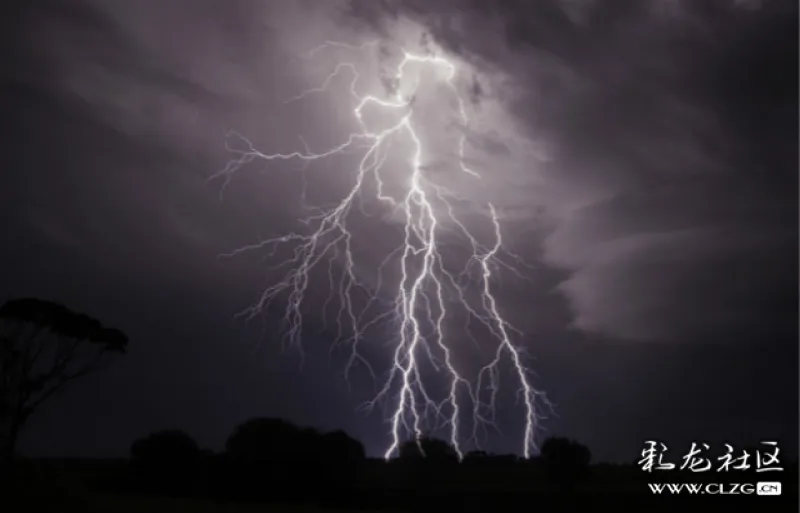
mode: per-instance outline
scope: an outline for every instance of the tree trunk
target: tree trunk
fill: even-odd
[[[3,435],[0,459],[0,472],[4,473],[8,472],[12,469],[15,457],[15,451],[21,427],[25,419],[19,418],[12,418],[6,431]]]

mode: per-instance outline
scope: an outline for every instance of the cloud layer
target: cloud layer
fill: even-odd
[[[385,31],[396,17],[410,17],[427,27],[433,40],[466,59],[490,77],[504,77],[503,96],[496,96],[529,140],[547,149],[547,159],[517,170],[518,179],[529,186],[521,207],[543,206],[551,226],[544,239],[544,260],[568,273],[558,288],[569,299],[577,329],[613,338],[640,341],[696,341],[787,340],[794,332],[797,247],[796,200],[796,87],[775,75],[798,62],[794,34],[797,7],[790,2],[713,4],[657,1],[645,2],[422,2],[412,1],[351,2],[353,15]]]

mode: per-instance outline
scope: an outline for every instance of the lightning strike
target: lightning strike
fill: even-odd
[[[345,371],[346,378],[356,364],[362,364],[374,379],[379,379],[369,363],[358,351],[368,329],[387,323],[395,332],[391,369],[368,408],[383,400],[395,405],[389,419],[391,440],[385,452],[386,460],[395,455],[408,435],[419,442],[431,424],[434,430],[449,427],[450,442],[461,459],[467,442],[479,447],[479,428],[497,425],[494,416],[501,362],[507,357],[519,386],[525,430],[520,450],[527,459],[536,448],[535,437],[543,408],[551,408],[544,394],[532,385],[522,349],[512,341],[512,334],[520,334],[502,315],[492,285],[497,269],[504,268],[524,277],[513,265],[501,258],[501,252],[520,263],[520,258],[504,248],[499,216],[493,204],[486,204],[484,213],[491,223],[493,240],[487,245],[459,218],[452,202],[456,194],[424,173],[425,143],[415,124],[414,100],[419,84],[405,99],[397,87],[392,95],[359,94],[360,68],[352,62],[340,62],[319,86],[288,99],[284,103],[298,102],[313,94],[330,93],[335,79],[345,73],[350,74],[349,94],[354,120],[360,130],[347,135],[340,144],[320,152],[312,152],[302,137],[304,150],[285,153],[262,153],[243,136],[234,132],[228,133],[245,143],[245,149],[226,148],[238,156],[212,178],[225,178],[224,189],[235,172],[254,160],[277,161],[299,160],[306,165],[345,153],[364,152],[355,171],[355,183],[341,201],[300,221],[312,229],[306,234],[293,232],[245,246],[224,256],[233,256],[250,250],[265,250],[270,258],[284,245],[293,246],[293,257],[278,264],[274,269],[287,269],[282,279],[264,289],[255,303],[241,314],[249,319],[263,312],[278,297],[286,296],[284,344],[301,349],[303,322],[302,307],[311,287],[311,271],[326,264],[330,294],[322,307],[325,312],[338,291],[339,308],[336,318],[337,343],[349,346],[350,356]],[[383,260],[378,269],[377,284],[370,287],[359,276],[352,243],[359,238],[347,222],[360,202],[370,177],[375,188],[375,199],[387,209],[400,212],[403,218],[402,243]],[[491,359],[472,380],[458,367],[458,346],[448,334],[447,321],[455,307],[463,308],[467,319],[466,333],[471,337],[469,322],[479,322],[497,344]],[[401,84],[410,65],[429,66],[446,71],[444,81],[453,96],[462,129],[469,124],[466,108],[455,81],[457,66],[442,56],[413,54],[401,49],[402,58],[395,69],[395,84]],[[404,136],[412,146],[407,158],[406,190],[399,198],[386,191],[383,173],[390,147]],[[446,244],[444,223],[451,223],[469,245],[471,253],[466,267],[457,272],[450,269],[440,249]],[[363,114],[368,105],[400,116],[396,123],[380,131],[370,130]],[[423,359],[438,374],[445,374],[448,384],[444,399],[437,400],[430,394],[421,366]],[[393,300],[381,303],[384,270],[393,263],[398,266],[400,277]],[[481,175],[465,164],[466,135],[460,136],[457,149],[459,168],[465,179],[482,180]],[[356,46],[330,41],[310,51],[307,57],[332,49],[363,52],[379,42]],[[469,301],[468,290],[477,280],[478,308]],[[462,415],[470,412],[472,429],[464,437]],[[364,306],[358,309],[354,296],[359,291],[369,298]],[[334,275],[334,263],[341,262],[342,272],[338,282]],[[383,313],[368,317],[375,304],[385,307]],[[433,333],[425,333],[424,326],[430,326]],[[477,279],[469,273],[477,267]]]

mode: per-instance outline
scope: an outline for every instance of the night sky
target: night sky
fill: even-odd
[[[303,177],[316,204],[334,202],[353,180],[353,166],[341,159],[307,166],[291,161],[250,163],[225,180],[208,180],[234,156],[226,149],[226,130],[236,130],[264,152],[301,151],[301,138],[314,148],[330,148],[353,130],[346,78],[334,82],[328,93],[285,105],[284,100],[320,84],[347,52],[302,57],[328,39],[355,45],[378,39],[413,47],[435,46],[457,61],[479,125],[468,130],[472,160],[489,185],[478,187],[429,166],[466,197],[491,197],[501,214],[504,238],[529,264],[526,282],[506,273],[494,286],[505,315],[525,333],[514,340],[530,355],[536,385],[545,390],[556,411],[542,424],[548,433],[577,438],[600,460],[634,461],[648,438],[681,448],[693,441],[742,445],[779,439],[785,452],[796,452],[798,425],[797,2],[788,1],[681,1],[369,0],[265,1],[247,0],[44,0],[8,2],[2,13],[0,197],[0,300],[31,295],[63,302],[129,334],[130,354],[55,398],[34,416],[20,443],[27,455],[123,456],[134,439],[157,429],[184,428],[204,446],[218,451],[236,424],[255,416],[277,416],[325,430],[340,428],[361,440],[370,455],[382,454],[390,438],[382,409],[367,413],[359,408],[374,392],[364,373],[356,370],[350,388],[342,375],[348,351],[330,351],[333,327],[319,316],[327,283],[309,293],[302,365],[298,351],[281,349],[281,301],[248,323],[236,318],[276,276],[262,251],[225,259],[219,256],[268,236],[299,230]],[[486,439],[487,450],[519,453],[522,426],[512,390],[498,397],[498,433]],[[366,218],[353,222],[367,242],[359,248],[362,268],[375,269],[391,246],[391,231]],[[383,371],[392,347],[375,334],[364,343],[364,354]],[[430,113],[447,102],[428,94]]]

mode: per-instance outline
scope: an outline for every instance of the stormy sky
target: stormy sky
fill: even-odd
[[[36,414],[21,444],[31,454],[101,456],[125,454],[132,439],[163,427],[185,429],[208,448],[219,449],[235,424],[254,416],[278,416],[323,429],[342,428],[361,440],[370,454],[381,454],[389,438],[380,409],[369,415],[358,408],[370,395],[362,375],[349,388],[341,373],[346,354],[330,352],[331,333],[320,316],[307,315],[302,368],[297,353],[280,348],[280,307],[247,324],[235,319],[275,276],[261,252],[220,259],[235,248],[302,227],[303,198],[321,204],[339,199],[353,181],[352,158],[305,166],[297,162],[252,162],[224,180],[211,180],[231,159],[226,132],[235,129],[265,153],[334,147],[353,129],[346,76],[333,81],[330,92],[287,104],[283,101],[320,84],[341,59],[366,59],[339,50],[308,59],[308,51],[329,39],[356,45],[375,40],[411,48],[435,47],[457,63],[475,123],[465,128],[472,165],[485,176],[480,186],[431,163],[426,169],[469,200],[497,204],[506,240],[529,265],[527,282],[507,275],[496,288],[505,314],[526,333],[516,340],[533,358],[537,385],[547,391],[557,413],[545,421],[546,432],[578,438],[600,459],[633,461],[647,438],[678,446],[701,440],[745,444],[779,438],[789,451],[797,451],[797,233],[797,4],[790,1],[571,0],[535,2],[519,0],[355,0],[351,1],[159,0],[13,1],[2,8],[1,114],[6,128],[2,138],[0,300],[31,295],[63,302],[128,332],[132,350],[112,367],[77,384]],[[375,269],[391,246],[392,215],[383,213],[386,229],[364,218],[354,224],[363,235],[362,266]],[[512,393],[498,405],[500,433],[489,437],[488,450],[519,452],[519,417]],[[358,63],[367,72],[363,87],[381,95],[380,71],[392,57],[381,52]],[[422,101],[433,124],[447,105],[431,89]],[[388,348],[376,335],[365,351],[384,364]],[[317,291],[308,309],[323,306]]]

